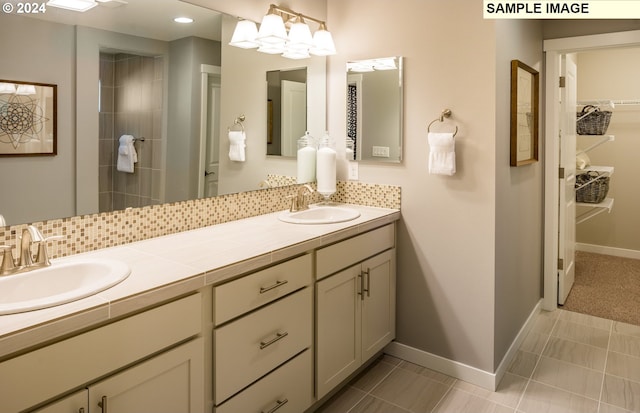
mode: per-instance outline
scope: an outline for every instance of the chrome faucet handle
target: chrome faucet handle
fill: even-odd
[[[2,255],[3,255],[2,264],[0,268],[0,276],[14,273],[16,270],[15,261],[12,252],[12,247],[8,245],[0,245],[0,250],[4,251]]]
[[[48,242],[50,241],[59,240],[65,237],[61,235],[56,235],[49,237],[45,238],[41,241],[38,241],[38,247],[35,265],[40,266],[50,266],[51,264],[48,252]]]

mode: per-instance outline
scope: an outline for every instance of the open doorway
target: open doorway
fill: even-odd
[[[560,237],[559,201],[558,197],[563,182],[557,178],[561,176],[560,165],[560,145],[557,139],[549,138],[560,136],[561,129],[560,102],[561,91],[556,80],[560,78],[562,58],[569,54],[576,53],[578,65],[578,79],[580,79],[580,55],[585,56],[583,60],[588,61],[598,54],[624,50],[631,53],[640,49],[630,49],[640,47],[640,31],[626,32],[558,39],[545,41],[546,67],[546,112],[545,133],[546,137],[545,154],[545,218],[544,308],[550,311],[558,307],[558,279],[561,267],[559,249],[564,239]],[[613,89],[608,96],[593,96],[606,91],[596,89],[587,91],[580,89],[580,81],[578,81],[578,108],[589,100],[606,99],[629,102],[640,99],[640,92],[634,97],[621,94],[616,96]],[[583,232],[587,231],[578,226],[575,233],[578,256],[592,238]],[[640,246],[625,241],[628,248],[614,247],[605,251],[619,253],[623,250],[629,250],[631,255],[640,250]],[[591,223],[585,222],[577,224],[604,227],[613,225],[602,218],[611,218],[602,216],[598,218],[592,218]],[[636,111],[636,121],[640,105],[629,105],[624,111]],[[590,146],[590,142],[581,142],[578,136],[578,151],[586,146]],[[610,70],[597,69],[600,76],[607,76]],[[636,127],[636,140],[640,142],[640,123]],[[585,211],[580,209],[588,207],[577,207],[578,217]],[[597,75],[585,73],[587,81]],[[616,182],[618,188],[624,188],[624,182]],[[605,159],[595,156],[594,164]],[[597,84],[602,86],[612,82],[602,81]],[[610,247],[610,240],[600,242]],[[630,92],[627,87],[623,92]]]

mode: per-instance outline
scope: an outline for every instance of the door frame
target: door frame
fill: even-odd
[[[544,222],[543,299],[542,308],[548,311],[557,310],[558,278],[558,240],[559,222],[558,218],[559,186],[558,172],[559,158],[559,117],[560,109],[559,101],[560,95],[558,80],[560,76],[560,59],[563,54],[577,52],[600,49],[633,46],[640,46],[640,30],[554,39],[543,40],[543,51],[545,55],[545,123],[544,130],[545,134],[544,157]]]
[[[221,67],[205,64],[201,64],[200,73],[201,73],[200,90],[200,120],[198,174],[198,198],[204,197],[204,185],[206,165],[206,151],[208,128],[208,99],[209,77],[211,75],[221,75]],[[219,124],[217,128],[221,128]]]

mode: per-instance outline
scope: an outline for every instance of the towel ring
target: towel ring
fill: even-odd
[[[243,123],[245,120],[245,115],[239,115],[234,121],[234,123],[232,127],[228,128],[228,131],[231,131],[234,127],[238,126],[240,127],[242,132],[244,132],[244,127]]]
[[[435,119],[428,124],[427,132],[430,132],[430,128],[432,124],[438,121],[440,122],[444,122],[444,118],[448,118],[450,117],[452,113],[450,109],[444,109],[441,114],[440,117]],[[456,126],[455,125],[455,130],[453,136],[454,137],[456,136],[458,131],[458,127]]]

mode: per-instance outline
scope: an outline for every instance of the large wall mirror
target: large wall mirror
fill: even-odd
[[[346,135],[352,143],[352,150],[347,150],[347,155],[350,160],[373,162],[402,162],[402,136],[403,102],[402,57],[388,57],[354,61],[348,61],[347,66],[347,116]]]
[[[242,4],[235,14],[232,4],[223,2],[225,14],[179,0],[130,0],[116,8],[100,4],[82,14],[48,6],[45,14],[27,16],[14,14],[3,14],[0,36],[13,39],[2,51],[12,58],[2,59],[0,78],[55,84],[58,90],[58,152],[57,156],[19,159],[5,158],[0,163],[0,175],[14,177],[0,181],[0,193],[9,194],[0,200],[0,213],[9,225],[99,212],[259,189],[268,174],[295,176],[296,166],[290,158],[266,156],[267,92],[265,77],[266,72],[302,69],[306,72],[306,128],[317,134],[325,130],[326,94],[325,58],[319,57],[296,61],[228,46],[238,15],[258,12]],[[229,159],[228,129],[241,114],[245,116],[246,162],[236,162]],[[119,137],[132,134],[138,157],[134,173],[118,171],[117,165]],[[177,24],[172,19],[182,15],[194,18],[193,24]]]

